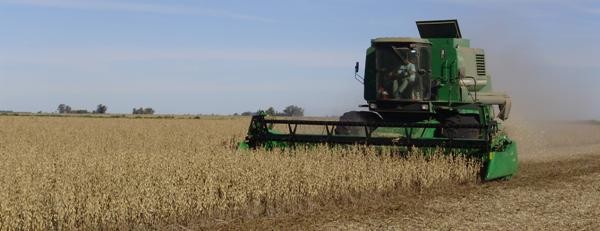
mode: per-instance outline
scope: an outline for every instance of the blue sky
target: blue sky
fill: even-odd
[[[457,18],[464,37],[471,39],[472,46],[486,49],[488,64],[496,89],[511,94],[515,102],[515,112],[524,115],[553,115],[563,118],[600,118],[599,100],[600,72],[600,31],[600,4],[593,1],[481,0],[370,1],[363,0],[217,1],[63,0],[0,0],[0,109],[19,111],[54,111],[59,103],[66,103],[75,108],[93,109],[99,103],[108,105],[110,113],[130,113],[133,107],[153,107],[158,113],[223,114],[255,110],[272,106],[280,110],[286,105],[295,104],[305,108],[308,115],[336,115],[362,104],[362,86],[352,78],[354,61],[364,61],[364,53],[372,38],[384,36],[418,36],[414,20]]]

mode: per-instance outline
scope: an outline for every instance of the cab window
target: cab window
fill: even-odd
[[[424,90],[424,81],[429,81],[429,77],[426,73],[422,74],[420,65],[430,66],[429,61],[430,59],[428,50],[418,49],[399,46],[382,46],[377,48],[376,64],[377,70],[377,95],[379,100],[423,100],[429,94],[429,90]],[[420,53],[424,53],[422,56]]]

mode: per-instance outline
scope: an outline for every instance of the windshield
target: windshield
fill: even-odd
[[[377,91],[378,99],[385,100],[420,100],[427,99],[429,94],[429,79],[428,74],[429,58],[429,54],[423,54],[425,61],[419,62],[420,53],[427,53],[422,47],[421,52],[417,49],[412,49],[407,47],[391,46],[377,47]],[[422,62],[425,68],[419,67]]]

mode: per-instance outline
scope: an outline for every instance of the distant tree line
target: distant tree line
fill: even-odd
[[[71,107],[65,104],[60,104],[57,109],[58,113],[63,114],[71,113],[72,110]]]
[[[66,104],[60,104],[57,108],[57,112],[61,114],[91,114],[89,113],[98,114],[106,114],[108,109],[107,105],[101,104],[97,105],[96,109],[94,111],[90,112],[88,110],[84,109],[72,109],[72,107]],[[151,115],[155,113],[154,109],[153,109],[149,107],[145,108],[139,107],[141,108],[133,108],[132,114],[149,114]]]
[[[139,107],[141,108],[133,108],[132,114],[147,114],[151,115],[155,113],[154,109],[150,108],[145,108]]]
[[[283,111],[280,112],[271,107],[265,110],[259,110],[256,112],[249,112],[251,111],[244,112],[240,114],[235,114],[233,115],[250,116],[256,114],[257,114],[262,111],[264,111],[267,115],[274,116],[282,116],[299,117],[304,116],[304,109],[298,106],[294,105],[290,105],[286,107],[285,107]]]
[[[240,114],[236,113],[233,115],[249,116],[257,114],[263,112],[268,115],[273,116],[278,116],[299,117],[304,116],[304,109],[298,106],[294,105],[289,105],[282,110],[284,111],[278,111],[272,107],[270,107],[265,110],[259,110],[256,112],[252,112],[248,111]],[[85,109],[72,109],[72,107],[66,104],[60,104],[57,108],[58,113],[63,114],[87,114],[91,113],[96,114],[106,114],[108,110],[108,106],[103,104],[99,104],[94,111],[90,112]],[[155,110],[150,107],[141,107],[132,109],[132,114],[141,115],[151,115],[155,114]]]
[[[64,104],[60,104],[57,109],[58,113],[63,114],[87,114],[91,113],[87,110],[85,109],[72,109],[71,106]],[[106,113],[108,108],[106,105],[100,104],[98,104],[96,110],[92,111],[92,113],[97,114],[104,114]]]

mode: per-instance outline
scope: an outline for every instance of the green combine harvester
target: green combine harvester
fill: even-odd
[[[418,21],[417,25],[421,38],[391,37],[373,39],[366,53],[364,78],[359,75],[359,63],[355,67],[355,78],[364,85],[364,98],[368,104],[360,106],[369,110],[346,112],[336,121],[293,120],[273,119],[260,115],[253,115],[246,140],[239,145],[243,149],[289,147],[301,144],[330,144],[388,146],[397,147],[398,150],[407,150],[414,147],[429,150],[440,148],[450,153],[458,153],[480,159],[483,163],[480,177],[484,180],[509,179],[516,173],[518,165],[516,143],[505,134],[498,119],[507,120],[511,105],[510,97],[503,93],[493,92],[491,78],[486,68],[484,49],[470,48],[470,41],[462,38],[457,20],[442,20],[440,21]],[[300,133],[297,126],[323,126],[321,134]],[[278,125],[286,129],[273,129]]]

